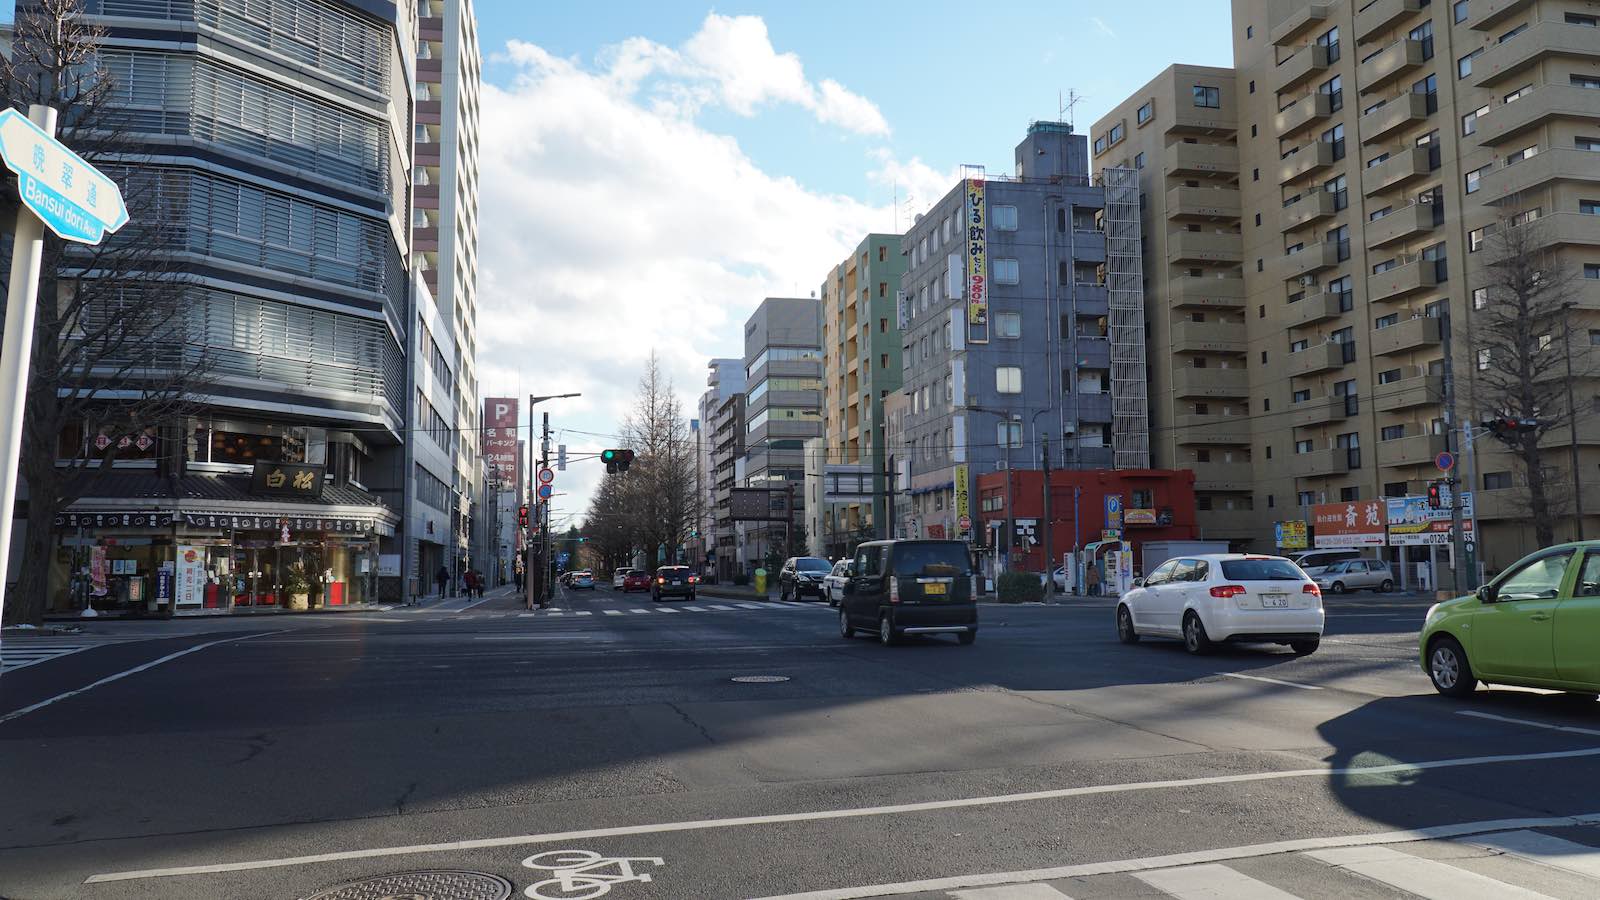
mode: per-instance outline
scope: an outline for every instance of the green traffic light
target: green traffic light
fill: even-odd
[[[610,462],[616,457],[616,450],[607,449],[602,452],[601,459],[606,462]]]

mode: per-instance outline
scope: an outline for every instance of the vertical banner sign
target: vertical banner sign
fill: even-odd
[[[967,339],[970,343],[985,344],[989,342],[987,271],[985,183],[982,178],[968,178],[966,183],[967,264],[966,297],[968,330]]]
[[[1116,534],[1119,540],[1124,522],[1122,500],[1120,494],[1107,494],[1104,499],[1105,509],[1105,530]]]
[[[518,398],[487,398],[484,402],[484,421],[483,452],[485,460],[503,484],[516,485],[519,471],[517,466],[518,454],[517,428]]]
[[[954,478],[954,497],[955,509],[960,535],[963,539],[970,537],[971,532],[970,505],[969,493],[970,487],[970,473],[968,464],[959,464],[955,467]]]
[[[203,556],[198,547],[181,545],[177,549],[177,565],[176,570],[177,580],[176,605],[180,607],[200,606],[202,604],[205,579]]]

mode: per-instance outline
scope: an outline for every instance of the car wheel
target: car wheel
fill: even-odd
[[[1209,639],[1204,626],[1198,614],[1191,611],[1185,617],[1183,627],[1184,644],[1188,652],[1195,655],[1203,655],[1209,653],[1213,647],[1213,642]]]
[[[1433,642],[1428,653],[1428,674],[1437,691],[1447,696],[1462,697],[1470,695],[1476,688],[1477,679],[1473,676],[1466,654],[1457,640],[1444,635]]]
[[[958,640],[961,645],[971,645],[975,642],[977,635],[976,631],[968,630],[970,631],[962,632],[958,635]]]
[[[1344,582],[1336,581],[1332,583],[1330,590],[1332,594],[1343,594],[1345,590]]]
[[[1320,639],[1310,639],[1312,640],[1291,641],[1289,645],[1293,653],[1297,656],[1305,656],[1314,653],[1320,646]]]
[[[889,614],[885,613],[880,618],[878,632],[879,641],[882,645],[887,646],[895,644],[897,639]]]
[[[840,609],[839,618],[839,629],[841,637],[846,639],[850,639],[854,637],[856,629],[850,624],[848,615],[845,610]]]
[[[1388,593],[1392,591],[1394,586],[1393,581],[1389,579],[1385,579],[1378,588],[1376,592],[1383,593]]]
[[[1131,644],[1137,643],[1140,637],[1135,629],[1130,610],[1126,605],[1119,605],[1117,613],[1117,632],[1120,643]]]
[[[830,607],[838,607],[840,602],[839,599],[830,592],[828,596],[828,600]]]

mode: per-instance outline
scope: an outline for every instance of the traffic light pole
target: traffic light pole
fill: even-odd
[[[542,504],[542,531],[541,540],[544,550],[542,563],[543,585],[540,608],[547,607],[553,596],[554,580],[552,576],[552,564],[550,534],[550,500],[546,499]],[[541,468],[548,468],[550,447],[549,418],[547,411],[542,415],[542,427]]]
[[[1446,301],[1441,319],[1441,340],[1443,355],[1443,412],[1446,429],[1446,446],[1454,458],[1459,459],[1460,444],[1456,412],[1456,397],[1453,370],[1452,329],[1450,304]],[[1457,595],[1468,589],[1468,570],[1463,518],[1461,481],[1455,474],[1457,468],[1453,465],[1446,478],[1451,490],[1452,589]]]

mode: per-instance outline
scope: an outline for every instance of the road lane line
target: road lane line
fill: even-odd
[[[1474,710],[1459,710],[1456,714],[1506,723],[1562,732],[1595,736],[1600,736],[1600,729],[1589,729],[1508,717]]]
[[[1021,793],[888,805],[670,822],[341,851],[271,859],[114,872],[93,875],[84,883],[94,883],[305,865],[334,861],[539,844],[600,838],[892,815],[1163,789],[1284,780],[1299,778],[1397,775],[1437,769],[1517,762],[1532,762],[1600,756],[1600,747],[1575,750],[1445,759],[1374,766],[1285,770],[1144,782],[1084,786]],[[1600,824],[1600,812],[1578,816],[1490,821],[1353,838],[1329,838],[1279,842],[1273,850],[1229,856],[1210,851],[1159,857],[1143,865],[1106,869],[1108,873],[1168,867],[1315,848],[1417,840],[1529,828]],[[891,885],[877,893],[822,892],[784,896],[812,900],[875,896],[1072,877],[1081,873],[1050,874],[1054,869],[993,876],[967,876],[930,882],[933,887]],[[1082,874],[1099,874],[1092,864]]]
[[[455,613],[459,614],[486,602],[490,599],[497,599],[499,598],[485,597],[474,602],[455,610]]]
[[[583,610],[585,611],[577,611],[573,614],[576,616],[592,616],[592,611]]]
[[[659,613],[669,613],[676,614],[682,611],[679,609],[667,607],[661,607],[654,610]]]
[[[1296,896],[1223,865],[1212,863],[1192,866],[1153,870],[1134,874],[1133,877],[1178,900],[1215,900],[1222,897],[1231,900],[1300,900]]]
[[[738,603],[736,606],[747,609],[763,609],[768,608],[765,604],[755,603]]]
[[[709,605],[708,609],[726,611],[733,609],[734,608],[729,606],[723,605]]]
[[[624,614],[618,610],[607,609],[602,611],[604,615],[611,616],[620,616]]]
[[[951,892],[949,896],[957,900],[1072,900],[1071,897],[1046,884],[1037,883]]]
[[[0,716],[0,724],[13,720],[58,702],[87,692],[95,688],[156,667],[170,661],[217,645],[284,633],[287,629],[239,636],[212,641],[172,653],[162,657],[102,678],[84,687],[68,691]]]
[[[1223,672],[1213,673],[1219,676],[1256,681],[1305,690],[1322,690],[1322,687],[1302,684],[1261,676],[1257,676],[1239,673]]]
[[[650,609],[642,608],[633,608],[628,611],[635,614],[651,614],[652,611]]]
[[[683,607],[684,611],[691,611],[696,612],[705,611],[702,607],[694,606],[687,606]]]
[[[1527,829],[1493,834],[1459,841],[1471,845],[1495,850],[1539,864],[1556,868],[1591,878],[1600,879],[1600,849]]]
[[[1309,851],[1302,854],[1327,864],[1430,900],[1554,900],[1548,896],[1435,860],[1412,856],[1386,847],[1368,846]]]

